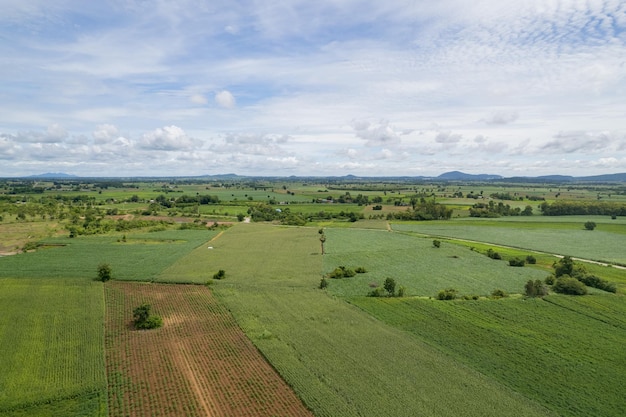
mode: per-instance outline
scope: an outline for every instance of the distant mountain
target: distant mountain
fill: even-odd
[[[575,180],[581,181],[585,181],[604,182],[604,181],[611,182],[615,181],[616,182],[621,182],[626,181],[626,173],[618,173],[614,174],[610,174],[600,175],[581,177],[575,177]]]
[[[489,174],[469,174],[458,171],[447,172],[442,174],[437,177],[437,179],[453,181],[456,180],[464,181],[471,180],[493,180],[502,179],[503,177],[499,175]]]
[[[63,173],[43,173],[45,174],[32,175],[26,178],[40,178],[53,179],[74,178],[79,178],[75,175]]]

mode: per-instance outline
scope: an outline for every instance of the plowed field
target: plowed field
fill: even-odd
[[[106,356],[109,391],[109,413],[110,417],[129,416],[312,416],[290,388],[260,354],[239,328],[230,314],[212,295],[207,287],[196,285],[178,285],[111,282],[106,284]],[[144,302],[152,305],[152,313],[163,317],[164,327],[154,330],[134,330],[132,323],[132,310]]]

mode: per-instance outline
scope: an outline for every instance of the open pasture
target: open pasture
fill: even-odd
[[[74,238],[63,237],[44,239],[44,247],[34,252],[0,258],[0,277],[31,278],[96,278],[97,266],[101,263],[110,263],[114,279],[150,281],[165,268],[187,253],[215,236],[219,232],[212,230],[171,230],[148,233],[128,233],[126,243],[120,240],[122,235],[81,236]]]
[[[536,218],[504,218],[490,220],[476,219],[414,223],[394,223],[392,226],[395,231],[413,232],[434,237],[447,237],[514,247],[611,263],[626,264],[626,252],[623,248],[626,241],[626,219],[611,220],[609,216],[584,216],[549,218],[543,217]],[[594,231],[584,230],[584,223],[590,220],[596,222],[598,226]]]
[[[106,284],[106,351],[109,388],[109,416],[153,416],[157,415],[188,416],[313,416],[254,347],[239,328],[226,308],[219,303],[205,286],[110,282]],[[132,310],[144,302],[152,305],[152,312],[162,317],[164,324],[162,328],[146,331],[134,330],[132,323]]]
[[[47,416],[77,416],[106,417],[106,379],[104,369],[104,339],[103,330],[104,302],[101,283],[82,280],[61,279],[42,280],[2,278],[0,282],[0,305],[2,309],[0,316],[0,405],[0,416],[42,417]]]
[[[317,228],[297,228],[241,223],[226,231],[212,243],[216,254],[212,261],[206,263],[208,270],[224,269],[227,277],[211,285],[214,292],[233,314],[241,327],[316,416],[413,416],[418,415],[441,416],[519,416],[550,415],[543,407],[485,376],[475,372],[405,332],[372,319],[369,315],[322,290],[317,289],[323,267]]]
[[[509,293],[523,293],[524,285],[529,279],[543,279],[547,275],[545,271],[529,267],[521,268],[510,267],[506,261],[496,261],[462,246],[443,243],[440,248],[434,248],[431,238],[425,238],[387,231],[369,230],[351,230],[328,228],[325,232],[327,237],[324,261],[324,273],[329,273],[339,266],[344,266],[349,268],[364,267],[368,272],[350,278],[330,279],[328,289],[334,294],[342,296],[364,296],[372,290],[371,286],[376,285],[381,286],[387,277],[392,277],[396,283],[396,288],[403,285],[408,296],[434,296],[442,289],[452,287],[458,290],[461,295],[472,295],[487,296],[495,289],[501,289]]]
[[[542,299],[510,299],[450,302],[410,298],[392,299],[353,298],[352,302],[375,317],[390,325],[406,331],[437,349],[553,410],[557,415],[574,417],[601,416],[621,416],[626,414],[626,404],[623,400],[623,387],[626,382],[626,363],[623,349],[626,341],[626,304],[622,296],[605,294],[581,297],[552,295]]]

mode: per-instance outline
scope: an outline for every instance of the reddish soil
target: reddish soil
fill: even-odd
[[[238,326],[228,311],[216,300],[206,286],[109,282],[106,286],[106,357],[109,388],[109,413],[111,417],[128,416],[312,416],[295,394],[255,348]],[[144,302],[152,305],[152,313],[163,317],[163,327],[155,330],[134,330],[132,323],[132,310]]]

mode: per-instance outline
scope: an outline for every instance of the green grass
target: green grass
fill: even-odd
[[[439,350],[487,375],[491,376],[531,399],[546,406],[562,416],[619,416],[626,415],[622,389],[626,380],[626,363],[623,350],[626,339],[626,305],[622,296],[602,295],[575,297],[554,295],[541,299],[511,299],[451,302],[419,299],[388,299],[354,298],[352,302],[382,321],[406,331]]]
[[[531,416],[548,414],[542,407],[487,377],[474,371],[405,332],[386,325],[341,300],[317,288],[323,267],[317,228],[292,228],[242,223],[230,229],[212,242],[211,259],[205,257],[206,252],[198,250],[195,254],[203,260],[198,262],[209,271],[226,270],[226,279],[215,282],[212,286],[214,292],[227,306],[241,326],[261,351],[317,416],[413,416],[417,415],[440,416]],[[191,262],[187,257],[179,262]]]
[[[57,415],[106,416],[106,380],[104,368],[104,335],[103,331],[104,301],[101,283],[82,280],[40,280],[0,278],[0,303],[2,310],[0,317],[0,416],[38,416]]]
[[[614,222],[608,218],[581,217],[580,222],[569,219],[558,219],[548,222],[543,217],[541,221],[529,220],[523,221],[521,217],[511,221],[499,219],[495,221],[475,220],[471,219],[446,222],[393,223],[393,230],[421,233],[425,235],[457,238],[475,241],[516,247],[581,258],[622,264],[626,264],[626,252],[622,249],[626,238],[626,221],[620,219]],[[583,218],[598,222],[598,227],[593,231],[583,230]]]
[[[387,276],[396,280],[396,287],[402,286],[406,287],[406,295],[434,296],[442,289],[452,287],[458,290],[461,295],[488,295],[495,289],[501,289],[509,293],[521,293],[528,279],[543,279],[548,275],[547,271],[528,267],[520,268],[510,267],[506,261],[496,261],[462,246],[443,243],[440,248],[435,248],[432,243],[434,239],[376,230],[349,230],[328,228],[325,233],[327,237],[323,271],[329,273],[339,266],[345,266],[349,268],[363,267],[369,272],[349,278],[329,280],[329,290],[334,294],[345,297],[365,295],[372,290],[370,284],[382,285]]]
[[[50,246],[33,252],[0,258],[0,277],[33,278],[96,278],[97,266],[102,262],[111,264],[113,278],[125,280],[151,280],[176,260],[215,236],[218,231],[194,230],[172,230],[150,233],[127,233],[127,243],[120,242],[121,235],[82,236],[71,239],[67,237],[46,239],[43,242]]]

